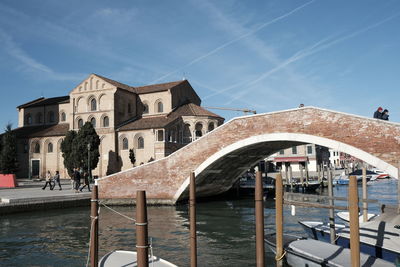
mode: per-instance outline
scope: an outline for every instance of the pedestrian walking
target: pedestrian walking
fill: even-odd
[[[381,117],[382,120],[389,120],[389,111],[386,109],[384,109]]]
[[[73,176],[75,185],[75,193],[79,193],[79,189],[80,185],[81,176],[78,168],[75,168]]]
[[[86,172],[84,172],[83,176],[84,180],[84,184],[80,189],[81,193],[83,189],[84,188],[87,186],[89,192],[91,192],[89,182],[89,174]]]
[[[43,189],[44,191],[47,186],[48,184],[50,188],[50,190],[53,190],[52,183],[52,179],[50,171],[47,171],[46,175],[46,179],[45,177],[46,180],[45,184],[42,189],[42,191]]]
[[[60,181],[60,178],[59,171],[56,171],[54,176],[53,179],[54,184],[53,186],[53,190],[56,184],[57,183],[59,187],[59,190],[63,190],[62,189]]]
[[[382,114],[383,109],[382,107],[378,107],[378,109],[374,112],[373,117],[374,118],[378,119],[382,119],[383,112]]]

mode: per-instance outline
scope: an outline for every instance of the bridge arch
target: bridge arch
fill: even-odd
[[[258,144],[272,142],[278,142],[282,144],[274,149],[266,154],[259,155],[251,164],[243,168],[249,168],[266,157],[277,152],[281,149],[285,149],[294,145],[309,144],[314,144],[322,146],[351,155],[369,164],[389,173],[392,177],[397,177],[397,168],[373,155],[370,154],[356,147],[334,140],[322,137],[307,134],[291,133],[272,133],[270,134],[266,134],[254,136],[238,141],[220,150],[208,158],[194,170],[196,177],[201,177],[202,172],[207,171],[207,169],[219,160],[223,160],[224,157],[229,157],[236,151],[242,150],[247,147],[251,147]],[[177,191],[173,198],[175,202],[180,200],[185,191],[187,191],[190,183],[190,178],[189,175]],[[233,181],[238,177],[232,177]],[[211,172],[215,172],[214,168]]]

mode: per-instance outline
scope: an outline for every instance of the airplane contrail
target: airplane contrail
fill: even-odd
[[[224,93],[240,86],[245,85],[248,87],[247,92],[252,91],[249,87],[268,77],[274,73],[297,61],[312,55],[318,52],[326,49],[336,44],[344,41],[354,37],[369,30],[379,26],[386,22],[395,18],[399,16],[400,12],[389,17],[377,22],[358,30],[328,42],[329,39],[332,39],[332,37],[328,37],[321,40],[311,46],[301,50],[297,52],[292,56],[283,61],[275,67],[267,71],[262,74],[257,78],[250,81],[242,82],[232,85],[224,89],[205,97],[206,98],[217,95],[221,93]],[[232,97],[231,102],[240,98],[241,97]]]
[[[152,83],[156,83],[163,79],[192,65],[211,55],[228,46],[240,40],[245,38],[250,35],[255,33],[268,26],[272,24],[289,16],[316,1],[317,0],[312,0],[308,2],[272,20],[264,23],[242,35],[223,44],[204,54],[194,59],[185,65],[175,70],[170,72],[151,82]]]

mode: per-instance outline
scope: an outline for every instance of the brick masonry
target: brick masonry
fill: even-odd
[[[103,199],[111,199],[115,201],[130,202],[135,196],[137,190],[146,190],[147,198],[156,203],[163,203],[172,204],[187,195],[186,185],[190,172],[196,170],[197,179],[196,183],[202,195],[206,196],[229,188],[238,173],[233,171],[233,167],[240,168],[258,160],[269,154],[290,146],[302,140],[296,139],[290,140],[291,135],[304,135],[315,137],[318,142],[321,138],[333,141],[364,152],[367,156],[354,155],[369,163],[375,159],[382,161],[385,169],[390,170],[392,175],[398,166],[400,158],[400,124],[312,107],[303,108],[236,118],[219,127],[201,138],[167,157],[126,171],[117,173],[97,180],[99,187],[99,197]],[[209,176],[206,171],[197,170],[208,159],[234,144],[239,145],[234,153],[220,157],[221,162],[214,161],[208,169]],[[240,147],[244,140],[257,136],[264,136],[270,134],[285,134],[286,140],[262,142]],[[239,164],[235,164],[234,157],[238,157],[241,153],[240,159],[236,160]],[[213,178],[212,173],[225,173],[233,174],[231,175],[215,174]],[[346,153],[352,154],[353,149],[347,149]],[[219,186],[222,190],[217,190]]]

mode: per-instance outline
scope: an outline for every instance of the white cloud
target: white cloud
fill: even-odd
[[[70,74],[58,73],[53,70],[49,67],[41,63],[35,59],[23,50],[16,44],[11,36],[4,31],[5,30],[0,29],[0,43],[3,51],[22,64],[23,68],[22,68],[25,72],[32,73],[36,73],[45,74],[43,77],[47,79],[58,80],[74,80],[78,79],[83,76],[79,74]]]

